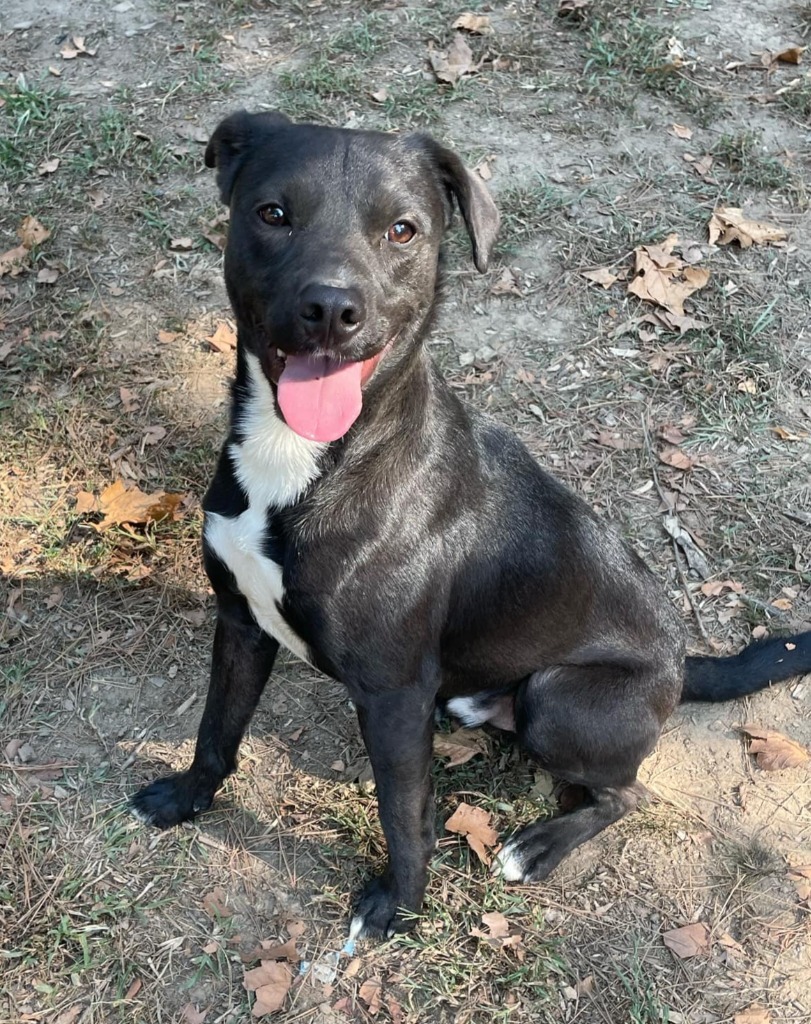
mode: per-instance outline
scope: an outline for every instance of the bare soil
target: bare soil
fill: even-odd
[[[296,934],[302,961],[280,1015],[290,1021],[490,1022],[795,1022],[811,1020],[809,892],[796,868],[811,865],[811,791],[807,764],[771,773],[758,768],[739,727],[754,721],[811,747],[811,677],[734,704],[680,709],[642,772],[653,803],[575,853],[544,886],[520,887],[493,881],[456,835],[442,838],[424,918],[413,936],[341,956],[351,894],[384,854],[364,750],[342,688],[289,658],[281,661],[243,747],[241,766],[206,817],[173,833],[153,834],[126,815],[126,796],[157,773],[188,764],[205,692],[214,608],[198,557],[199,505],[222,433],[233,355],[212,350],[206,339],[230,316],[221,277],[219,202],[201,150],[220,117],[241,106],[358,127],[426,129],[490,172],[505,224],[496,268],[477,276],[460,231],[449,238],[446,300],[430,345],[453,387],[513,427],[537,457],[622,528],[661,577],[691,628],[695,651],[733,652],[753,636],[811,627],[811,84],[807,66],[763,58],[809,41],[811,6],[772,0],[701,0],[623,7],[595,0],[578,20],[560,18],[556,1],[478,4],[494,31],[468,40],[479,68],[452,88],[433,79],[427,53],[447,46],[464,5],[362,2],[5,2],[0,21],[0,254],[15,247],[22,218],[33,215],[51,231],[19,273],[0,276],[0,560],[4,589],[0,627],[0,1022],[235,1021],[251,1017],[242,964],[259,942]],[[712,278],[686,305],[705,326],[679,334],[642,319],[653,312],[618,283],[605,290],[581,276],[599,267],[632,270],[634,248],[674,233],[698,246]],[[437,762],[438,816],[443,822],[462,799],[487,808],[501,834],[556,803],[545,778],[494,735],[485,755],[447,771]],[[177,521],[98,531],[76,500],[117,480],[185,496]],[[781,246],[706,246],[712,209],[726,204],[787,230]],[[524,944],[505,948],[470,934],[486,911],[504,912]],[[699,921],[707,926],[705,946],[686,960],[666,948],[663,933]],[[705,555],[705,579],[663,528],[673,514]],[[686,471],[661,461],[674,427],[691,465]],[[506,269],[515,290],[498,293]],[[367,982],[381,981],[379,1008]]]

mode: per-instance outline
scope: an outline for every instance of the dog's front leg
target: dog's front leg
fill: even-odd
[[[219,599],[209,688],[204,711],[199,728],[194,758],[190,769],[157,780],[135,794],[131,801],[132,812],[143,821],[165,828],[178,824],[209,808],[225,777],[235,770],[238,747],[270,674],[279,644],[256,625],[243,603],[229,595]]]
[[[412,928],[416,922],[414,916],[420,911],[427,880],[427,866],[435,845],[434,808],[431,780],[431,764],[434,694],[412,689],[364,696],[356,700],[360,725],[375,777],[380,817],[388,848],[388,861],[385,872],[366,885],[357,902],[350,932],[351,937],[385,936]]]

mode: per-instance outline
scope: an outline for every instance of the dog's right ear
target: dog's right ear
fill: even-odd
[[[280,112],[272,111],[253,114],[241,109],[221,122],[212,135],[205,152],[205,165],[210,168],[217,167],[217,182],[223,203],[229,204],[236,177],[251,143],[262,133],[268,129],[291,124],[290,119]]]

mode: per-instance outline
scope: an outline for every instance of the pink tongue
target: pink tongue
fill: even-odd
[[[345,434],[359,415],[362,403],[361,389],[362,361],[340,363],[325,357],[310,357],[298,355],[288,355],[278,383],[278,401],[285,420],[292,430],[307,439],[324,442],[334,441]]]

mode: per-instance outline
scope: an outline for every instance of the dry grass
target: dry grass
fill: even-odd
[[[70,15],[98,56],[62,62],[54,23],[11,31],[0,40],[5,77],[0,83],[1,253],[14,246],[21,218],[36,215],[52,233],[32,254],[32,272],[0,280],[0,407],[5,425],[0,477],[0,568],[6,577],[0,647],[0,906],[1,1022],[180,1021],[188,1004],[205,1011],[207,1024],[248,1018],[241,955],[304,920],[299,952],[323,968],[338,960],[351,893],[384,855],[364,753],[341,688],[285,662],[245,744],[240,769],[204,820],[166,835],[147,832],[124,813],[125,796],[156,772],[188,763],[204,691],[212,627],[210,595],[198,561],[199,504],[221,432],[230,359],[210,351],[204,339],[228,313],[210,222],[218,212],[212,181],[198,176],[204,137],[227,109],[276,103],[295,115],[373,127],[430,127],[474,162],[495,154],[493,186],[505,216],[499,266],[484,280],[471,270],[462,236],[451,239],[448,298],[432,347],[459,393],[513,425],[535,453],[606,515],[619,520],[690,619],[696,643],[734,649],[758,626],[808,625],[811,558],[808,152],[802,84],[766,106],[749,99],[765,89],[762,67],[723,72],[700,3],[637,7],[621,19],[601,2],[581,25],[561,24],[550,4],[492,4],[493,35],[471,42],[477,57],[508,56],[506,71],[487,64],[453,91],[424,76],[426,47],[447,44],[456,5],[190,3],[171,22],[159,3],[148,31],[137,8],[95,23],[78,3]],[[655,803],[573,856],[547,885],[531,889],[494,883],[454,835],[442,840],[416,935],[340,958],[336,977],[303,975],[290,992],[286,1021],[371,1020],[360,986],[371,977],[383,982],[379,1021],[461,1024],[577,1021],[586,1024],[728,1021],[752,1002],[768,1003],[776,1021],[805,1021],[811,1013],[808,913],[787,873],[809,847],[808,782],[797,770],[766,778],[750,765],[733,725],[758,718],[811,743],[807,682],[733,707],[683,710],[644,769]],[[674,232],[700,241],[717,202],[740,203],[791,231],[787,248],[707,253],[712,282],[691,304],[708,326],[680,337],[638,322],[646,311],[618,285],[604,292],[579,276],[594,266],[630,267],[632,248]],[[502,833],[550,808],[529,798],[535,771],[496,739],[487,757],[436,775],[440,818],[462,798],[487,806]],[[78,490],[98,490],[118,477],[189,496],[178,522],[100,533],[74,510]],[[662,494],[706,552],[714,578],[741,582],[743,594],[706,595],[662,530]],[[699,919],[711,927],[708,954],[679,963],[662,944],[662,932]],[[680,423],[695,468],[687,474],[659,463],[660,429]],[[504,950],[470,934],[493,909],[505,913],[524,946]],[[697,54],[695,68],[649,73],[673,33]],[[786,38],[808,31],[807,7],[775,4]],[[495,297],[489,290],[505,265],[514,268],[523,296]],[[762,5],[719,2],[739,25],[757,24]],[[702,179],[681,157],[713,154],[713,173]],[[690,146],[666,134],[674,120],[694,126]],[[227,914],[207,913],[203,898],[221,887]],[[779,67],[768,81],[776,89],[797,70]],[[55,284],[36,283],[42,268],[59,272]]]

